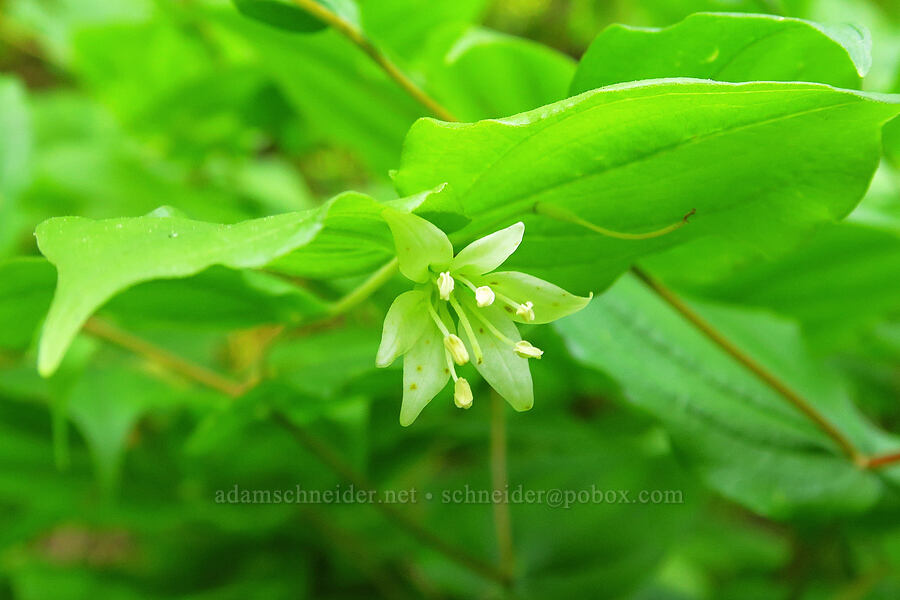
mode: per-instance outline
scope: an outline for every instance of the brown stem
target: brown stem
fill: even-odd
[[[445,541],[392,505],[384,502],[375,502],[371,505],[387,518],[422,543],[434,549],[458,564],[484,577],[506,585],[508,580],[506,574],[465,551]],[[290,433],[303,446],[329,467],[359,490],[366,492],[371,497],[380,498],[376,486],[345,462],[334,450],[281,414],[276,414],[273,418]]]
[[[895,452],[887,454],[873,456],[865,459],[864,466],[870,469],[875,469],[894,465],[900,462],[900,452]]]
[[[239,397],[255,385],[258,381],[254,379],[243,382],[234,381],[212,370],[189,361],[162,348],[129,333],[100,318],[92,317],[83,325],[83,331],[97,338],[104,340],[134,353],[175,373],[232,397]]]
[[[357,46],[382,68],[386,74],[400,86],[405,92],[439,118],[446,121],[458,121],[454,115],[420,88],[409,78],[356,27],[314,0],[293,0],[294,3],[315,17],[336,30]]]
[[[507,451],[507,444],[505,410],[505,402],[499,394],[494,391],[491,395],[491,427],[490,446],[492,486],[495,491],[499,490],[502,492],[508,489]],[[510,581],[514,570],[514,551],[509,504],[505,502],[493,502],[493,517],[499,551],[500,567]]]
[[[724,351],[744,366],[809,418],[838,445],[845,454],[857,465],[862,467],[867,465],[866,458],[845,435],[832,424],[813,406],[785,383],[733,343],[669,289],[649,274],[638,267],[634,266],[630,270],[652,290]]]

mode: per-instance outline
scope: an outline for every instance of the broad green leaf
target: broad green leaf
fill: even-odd
[[[394,240],[401,273],[409,279],[420,283],[428,280],[431,267],[443,269],[450,265],[453,254],[453,248],[445,233],[428,221],[415,215],[387,208],[382,215],[389,226]]]
[[[278,85],[291,105],[303,116],[311,132],[322,139],[355,150],[376,175],[381,176],[396,165],[396,159],[405,133],[416,118],[422,114],[422,108],[392,81],[364,54],[333,30],[310,36],[302,36],[287,34],[222,11],[210,11],[207,21],[236,47],[233,51],[251,56]]]
[[[395,358],[408,352],[419,338],[429,322],[427,311],[428,294],[419,290],[413,290],[402,294],[396,298],[390,307],[384,321],[381,341],[376,357],[376,367],[387,367],[393,362]]]
[[[421,336],[404,357],[402,403],[400,414],[400,424],[405,427],[411,425],[429,402],[445,387],[450,377],[450,372],[445,361],[445,351],[442,341],[442,336],[436,325],[429,320]]]
[[[557,325],[577,359],[587,366],[606,371],[618,381],[628,402],[660,419],[687,460],[714,489],[757,512],[777,519],[801,515],[825,516],[863,511],[878,501],[884,486],[876,474],[857,469],[812,422],[708,339],[636,279],[627,276],[583,311]],[[819,364],[811,360],[793,326],[770,316],[711,305],[699,305],[700,312],[742,349],[794,388],[865,452],[882,451],[897,444],[865,421],[849,400],[840,381]]]
[[[820,229],[801,246],[778,260],[751,265],[723,279],[690,289],[704,296],[725,302],[767,308],[783,315],[789,315],[802,323],[807,333],[820,342],[817,346],[824,349],[827,343],[834,343],[842,333],[851,333],[897,311],[900,301],[900,233],[888,233],[871,227],[849,223],[843,223]]]
[[[553,284],[525,273],[515,272],[498,272],[489,274],[479,281],[489,286],[497,292],[519,303],[533,302],[534,320],[526,322],[537,324],[549,323],[583,309],[590,301],[593,296],[585,297],[576,296]],[[509,317],[520,322],[525,322],[508,307],[504,307],[510,312]]]
[[[565,98],[575,69],[574,61],[564,54],[532,41],[477,27],[470,27],[459,31],[455,28],[448,29],[431,41],[431,47],[423,66],[427,76],[428,89],[461,120],[472,120],[500,117],[532,109]]]
[[[483,353],[483,362],[472,359],[472,364],[489,385],[498,393],[517,411],[528,411],[534,406],[533,385],[528,360],[517,356],[513,351],[511,345],[495,336],[474,313],[489,321],[499,332],[513,342],[519,341],[521,337],[516,327],[503,310],[495,305],[478,308],[472,299],[467,295],[460,299],[472,326],[474,336]],[[473,342],[465,328],[462,328],[470,357],[474,357]]]
[[[679,79],[632,83],[603,88],[506,119],[456,125],[423,118],[411,128],[394,182],[403,194],[449,182],[472,222],[454,237],[465,241],[521,219],[529,233],[507,267],[534,273],[576,291],[600,290],[640,256],[712,234],[730,239],[738,248],[760,252],[790,245],[804,228],[846,216],[862,197],[878,163],[880,126],[900,111],[896,98],[841,90],[818,84],[782,83],[731,84]],[[691,209],[697,210],[689,225],[661,238],[637,241],[605,238],[582,227],[531,214],[539,203],[558,205],[597,225],[623,232],[649,232],[678,221]]]
[[[636,80],[670,77],[688,77],[730,82],[763,81],[802,81],[824,83],[845,88],[857,88],[871,63],[870,50],[871,40],[863,30],[849,28],[851,35],[844,29],[828,28],[806,21],[764,15],[702,14],[693,14],[679,23],[663,29],[651,29],[612,25],[598,36],[583,57],[572,81],[571,92],[575,94],[599,87]]]
[[[58,282],[56,294],[43,329],[39,358],[39,370],[44,376],[53,372],[72,339],[85,321],[97,308],[118,292],[140,282],[160,278],[187,277],[217,264],[235,268],[261,267],[273,259],[310,242],[322,226],[322,219],[327,211],[312,211],[305,213],[292,213],[231,225],[220,225],[154,214],[143,217],[95,221],[78,217],[54,218],[39,225],[36,232],[41,251],[58,269]]]
[[[518,248],[524,234],[524,225],[520,222],[476,240],[464,248],[454,257],[451,267],[454,271],[459,271],[476,275],[482,275],[499,267]]]

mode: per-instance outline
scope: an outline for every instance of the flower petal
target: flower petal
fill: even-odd
[[[457,271],[464,274],[479,275],[492,271],[501,265],[518,247],[521,242],[524,232],[524,225],[521,221],[511,226],[474,241],[459,252],[453,260],[451,267],[452,271]]]
[[[588,297],[582,297],[574,295],[557,286],[536,277],[518,272],[495,272],[486,276],[480,281],[484,284],[489,285],[493,290],[519,303],[533,302],[534,320],[527,321],[516,314],[514,309],[507,305],[503,305],[510,318],[521,323],[539,324],[548,323],[578,311],[585,307],[592,298],[592,294]]]
[[[473,362],[474,366],[486,381],[517,411],[526,411],[533,407],[533,387],[528,360],[515,355],[511,344],[501,341],[478,319],[474,312],[485,318],[504,335],[514,342],[521,340],[515,325],[500,308],[494,306],[479,308],[474,305],[474,301],[467,296],[460,300],[473,327],[473,332],[482,351],[484,358],[482,363]],[[465,328],[461,328],[471,351],[472,343]]]
[[[429,266],[434,266],[443,271],[452,260],[453,252],[452,245],[445,233],[428,221],[410,213],[406,213],[389,208],[385,208],[382,214],[393,235],[401,273],[411,280],[422,283],[427,281]]]
[[[400,415],[400,425],[405,426],[412,424],[426,405],[444,388],[450,376],[450,372],[445,360],[441,333],[433,322],[428,324],[418,340],[404,357],[403,380],[403,397]]]
[[[397,296],[391,306],[384,320],[382,337],[376,358],[376,366],[380,368],[387,367],[398,357],[408,352],[419,338],[430,321],[425,303],[428,301],[428,294],[420,290],[412,290]]]

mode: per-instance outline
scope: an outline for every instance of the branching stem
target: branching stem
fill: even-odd
[[[367,38],[361,30],[314,0],[292,0],[295,4],[337,31],[358,47],[376,63],[394,81],[409,95],[435,116],[446,121],[458,121],[454,115],[420,88],[393,63],[390,59]]]

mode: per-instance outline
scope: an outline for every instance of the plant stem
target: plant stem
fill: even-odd
[[[505,401],[495,392],[491,392],[491,427],[490,446],[492,486],[495,491],[499,490],[504,491],[508,490],[507,449],[505,414]],[[508,502],[494,502],[493,507],[493,516],[499,551],[500,567],[510,582],[514,571],[514,548],[512,535],[510,511]]]
[[[386,74],[400,86],[405,92],[439,118],[446,121],[454,121],[458,120],[452,113],[431,97],[419,87],[408,77],[380,50],[363,34],[361,30],[314,0],[293,0],[294,3],[315,17],[333,28],[357,46],[382,68]]]
[[[100,318],[92,317],[83,326],[83,332],[125,349],[186,378],[233,397],[239,397],[256,384],[256,380],[252,379],[245,382],[236,382],[206,367],[196,364],[123,330]]]
[[[673,292],[649,274],[638,267],[634,266],[630,270],[652,290],[724,351],[740,363],[810,419],[839,446],[842,451],[857,465],[863,467],[867,466],[867,459],[843,433],[823,416],[817,409],[785,383],[729,340],[711,324],[691,308]]]
[[[390,504],[376,501],[372,505],[391,521],[422,543],[434,549],[458,564],[484,577],[506,585],[507,577],[505,573],[473,556],[464,550],[448,543]],[[359,489],[376,498],[380,498],[377,488],[362,475],[358,473],[349,465],[331,448],[301,427],[295,424],[282,414],[276,414],[273,418],[290,433],[302,445],[336,473]]]
[[[344,313],[354,308],[369,297],[379,288],[389,280],[397,273],[399,262],[396,257],[373,273],[367,280],[350,292],[332,304],[329,308],[329,316],[336,316]]]
[[[694,208],[686,214],[678,221],[658,230],[644,233],[635,233],[619,232],[598,226],[578,216],[561,206],[538,202],[533,208],[534,212],[560,221],[573,223],[605,236],[617,239],[628,240],[642,240],[660,237],[679,229],[688,223],[690,217],[695,214]]]
[[[883,467],[890,466],[900,463],[900,452],[891,453],[882,455],[878,455],[866,458],[864,462],[864,466],[870,469],[875,469]]]

